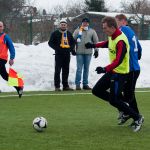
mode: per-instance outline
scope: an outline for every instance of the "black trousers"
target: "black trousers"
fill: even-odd
[[[70,59],[70,54],[66,55],[68,54],[64,55],[57,55],[56,53],[55,58],[55,69],[54,78],[54,82],[55,88],[60,88],[60,74],[62,70],[62,82],[63,88],[69,87],[68,82],[69,71]]]
[[[0,59],[0,74],[3,79],[7,81],[8,81],[8,73],[7,73],[5,65],[6,65],[7,61],[2,59]]]
[[[123,91],[124,97],[124,101],[128,103],[134,110],[135,111],[138,113],[139,113],[139,109],[138,108],[136,99],[135,95],[135,91],[136,83],[140,73],[140,70],[136,70],[138,71],[131,71],[127,76],[126,82],[124,86],[124,91],[123,89],[124,93]]]
[[[114,73],[107,73],[103,75],[92,89],[92,93],[96,96],[108,102],[113,106],[129,115],[135,120],[138,120],[139,118],[139,114],[136,112],[129,106],[124,102],[121,96],[122,90],[123,92],[125,82],[127,77],[127,75]]]
[[[8,74],[6,70],[6,66],[5,66],[7,62],[6,60],[2,59],[0,59],[0,74],[2,78],[6,81],[8,81]],[[20,91],[20,87],[16,86],[13,87],[18,91],[19,89]]]

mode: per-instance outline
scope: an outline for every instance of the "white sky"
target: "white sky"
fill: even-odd
[[[54,7],[54,6],[59,5],[65,6],[67,3],[72,3],[70,4],[83,1],[85,0],[26,0],[38,8],[46,9],[46,11],[48,11]],[[105,1],[106,6],[111,7],[113,9],[119,9],[120,5],[120,3],[121,1],[125,1],[129,2],[133,0],[106,0]]]

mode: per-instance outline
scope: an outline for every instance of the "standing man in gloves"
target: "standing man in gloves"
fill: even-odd
[[[60,86],[60,73],[62,70],[62,81],[63,89],[64,91],[68,91],[73,90],[73,89],[69,87],[68,80],[69,73],[70,57],[70,52],[74,55],[76,54],[74,50],[75,42],[72,35],[67,29],[67,21],[62,19],[60,22],[59,27],[59,29],[53,32],[48,43],[49,46],[55,50],[55,66],[54,81],[55,91],[61,91]]]
[[[76,57],[77,67],[75,81],[76,86],[76,90],[81,90],[80,83],[81,85],[81,76],[83,71],[83,81],[82,79],[83,89],[86,90],[91,90],[91,89],[88,84],[89,68],[91,60],[92,54],[92,48],[88,48],[88,50],[85,46],[85,43],[89,42],[93,43],[97,43],[98,41],[98,37],[94,29],[90,28],[89,25],[89,19],[87,18],[83,18],[81,26],[74,31],[73,36],[76,41]],[[98,56],[98,48],[94,48],[94,57],[97,58]]]

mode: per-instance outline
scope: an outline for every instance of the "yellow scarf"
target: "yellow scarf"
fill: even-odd
[[[68,42],[67,33],[68,32],[62,32],[62,35],[60,47],[65,48],[70,48],[70,46]]]
[[[81,42],[82,33],[84,29],[84,27],[82,25],[79,30],[79,32],[77,38],[77,42]]]

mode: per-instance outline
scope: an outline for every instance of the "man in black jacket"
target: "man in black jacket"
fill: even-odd
[[[60,73],[62,69],[62,80],[63,90],[65,90],[63,91],[74,90],[70,88],[68,82],[69,71],[70,59],[70,53],[71,51],[72,55],[76,55],[75,51],[74,50],[75,45],[75,41],[72,35],[67,29],[67,24],[66,20],[61,20],[60,22],[59,29],[55,31],[51,34],[50,41],[49,39],[48,45],[55,50],[55,66],[54,81],[55,91],[61,91],[60,86]]]

